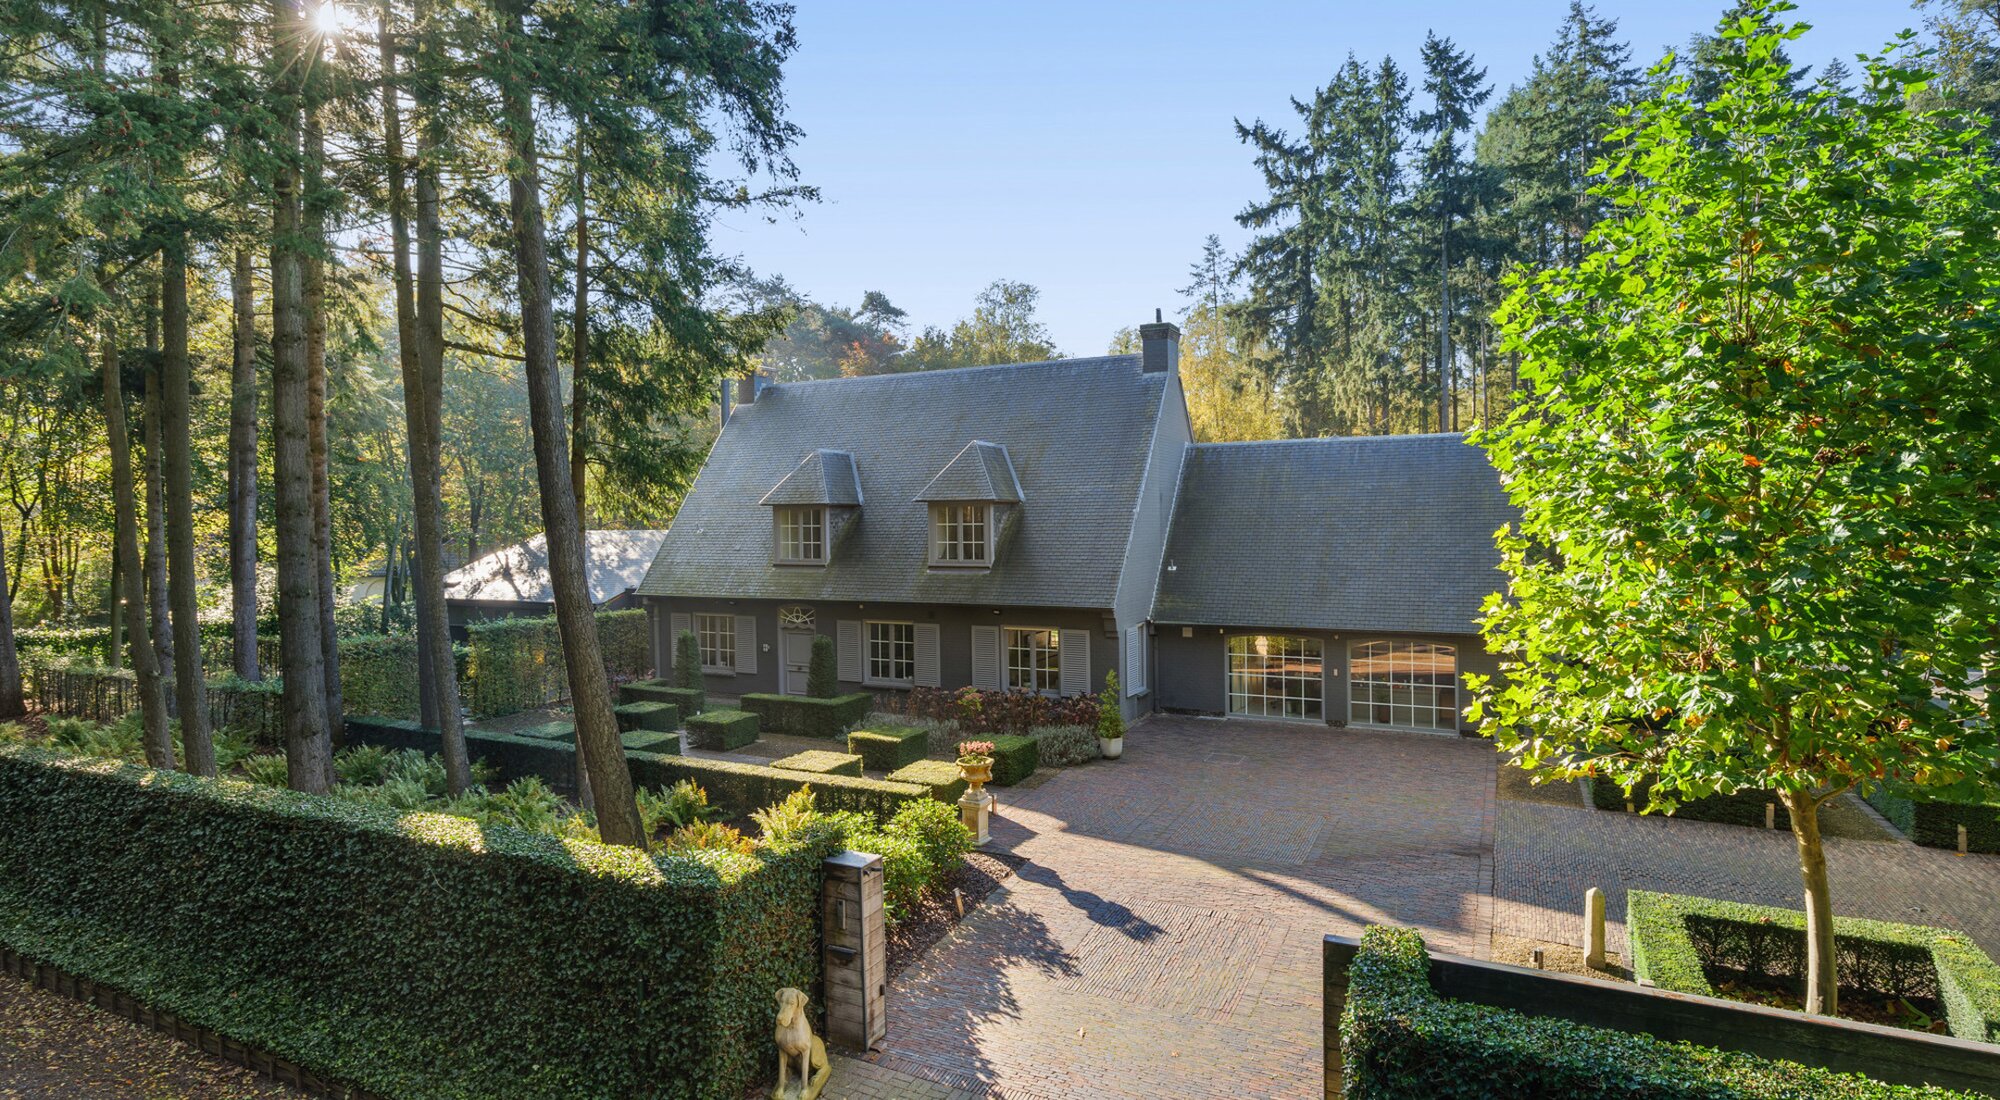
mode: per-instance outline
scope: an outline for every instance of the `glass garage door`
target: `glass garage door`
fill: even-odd
[[[1459,723],[1455,646],[1427,643],[1379,641],[1354,645],[1349,652],[1350,722],[1431,731],[1457,731]]]
[[[1319,639],[1271,635],[1234,636],[1228,640],[1228,711],[1234,716],[1324,720],[1324,647]]]

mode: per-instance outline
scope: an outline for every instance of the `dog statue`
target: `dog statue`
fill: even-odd
[[[806,1013],[808,1002],[806,994],[795,988],[786,987],[776,992],[777,1013],[774,1037],[779,1051],[778,1077],[772,1100],[818,1100],[830,1073],[830,1066],[823,1041],[812,1032]],[[797,1092],[788,1091],[789,1080],[795,1064],[799,1080]]]

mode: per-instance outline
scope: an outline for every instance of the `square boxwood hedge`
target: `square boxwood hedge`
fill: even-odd
[[[1956,851],[1958,826],[1964,825],[1967,833],[1967,851],[1977,853],[2000,854],[2000,802],[1958,803],[1903,796],[1878,785],[1867,790],[1863,797],[1899,830],[1920,845]]]
[[[680,708],[674,703],[650,700],[619,705],[613,709],[621,731],[643,729],[664,732],[674,732],[680,728]]]
[[[641,729],[621,734],[621,742],[626,752],[639,751],[678,755],[680,751],[680,735],[676,732],[668,732]]]
[[[685,724],[691,745],[708,750],[727,751],[748,745],[758,740],[759,720],[757,715],[738,710],[714,710],[692,715],[686,719]]]
[[[918,784],[929,788],[932,798],[949,803],[956,803],[968,786],[955,762],[924,759],[907,765],[889,774],[888,781]]]
[[[928,746],[927,731],[916,727],[877,725],[869,729],[852,731],[847,738],[849,752],[862,757],[865,769],[890,772],[925,758]]]
[[[1970,1093],[1887,1084],[1860,1076],[1684,1043],[1663,1041],[1646,1034],[1602,1029],[1551,1017],[1530,1017],[1511,1010],[1443,999],[1429,984],[1429,959],[1421,936],[1413,930],[1377,926],[1365,929],[1349,972],[1347,1003],[1339,1025],[1347,1096],[1374,1100],[1586,1100],[1617,1097],[1674,1100],[1982,1100]]]
[[[744,694],[739,701],[740,709],[758,715],[764,731],[820,738],[838,738],[860,723],[872,707],[873,695],[861,692],[826,698],[760,693]]]
[[[1803,981],[1806,968],[1805,914],[1799,911],[1679,895],[1634,891],[1628,893],[1627,933],[1634,976],[1668,990],[1706,996],[1718,996],[1706,973],[1707,966],[1764,978]],[[1980,1041],[2000,1041],[2000,968],[1964,934],[1931,927],[1840,917],[1833,921],[1841,986],[1941,1002],[1953,1036]]]
[[[774,761],[771,766],[777,769],[827,775],[839,775],[860,778],[863,771],[863,757],[827,750],[809,750]]]
[[[1029,777],[1039,767],[1039,744],[1033,737],[1025,735],[1001,735],[990,738],[994,746],[993,784],[997,786],[1011,786]]]
[[[705,705],[705,694],[702,690],[674,686],[670,681],[660,679],[629,682],[619,686],[619,701],[626,704],[641,702],[666,702],[675,704],[683,715],[699,713]]]
[[[574,744],[575,738],[575,727],[573,721],[559,721],[561,720],[520,728],[512,732],[517,736],[558,741]],[[467,729],[467,735],[478,735],[485,732]]]
[[[669,787],[683,779],[691,779],[704,788],[712,802],[736,814],[745,814],[780,802],[802,787],[814,790],[817,808],[823,811],[858,811],[886,823],[904,804],[928,797],[930,791],[916,784],[791,770],[725,760],[628,752],[627,757],[634,784],[646,788]]]
[[[1760,790],[1745,790],[1732,794],[1720,794],[1681,803],[1671,815],[1677,818],[1758,828],[1765,828],[1766,805],[1775,804],[1775,829],[1789,831],[1791,817],[1775,792]],[[1602,778],[1591,778],[1588,782],[1593,803],[1600,810],[1624,813],[1628,800],[1636,811],[1644,811],[1649,803],[1651,783],[1643,782],[1635,786],[1630,797],[1615,783]]]
[[[418,1100],[505,1096],[731,1098],[769,1071],[771,996],[779,986],[810,988],[818,972],[817,913],[822,861],[835,844],[822,835],[754,854],[658,855],[417,813],[8,746],[0,754],[0,940],[16,951],[127,992],[138,1000],[378,1095]]]

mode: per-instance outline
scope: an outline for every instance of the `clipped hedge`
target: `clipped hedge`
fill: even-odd
[[[1033,737],[1024,735],[1000,735],[990,738],[994,747],[993,784],[997,786],[1011,786],[1029,777],[1039,767],[1039,744]]]
[[[758,739],[759,720],[757,715],[738,710],[717,710],[691,715],[684,722],[690,742],[694,747],[711,750],[728,751],[751,744]]]
[[[413,635],[378,635],[340,640],[338,649],[343,706],[357,713],[380,714],[407,718],[417,716],[421,710],[419,686],[417,641]]]
[[[825,750],[809,750],[774,761],[772,768],[823,775],[838,775],[860,778],[863,771],[863,761],[860,756]]]
[[[678,755],[680,751],[680,735],[676,732],[666,732],[642,729],[621,734],[621,744],[626,752],[641,751],[659,754]]]
[[[899,783],[915,784],[928,788],[932,798],[942,802],[956,803],[969,786],[955,762],[925,759],[909,764],[889,774],[888,781]]]
[[[904,804],[928,797],[928,789],[914,784],[828,774],[817,774],[723,760],[629,752],[627,758],[635,785],[651,788],[669,787],[683,779],[692,779],[709,794],[711,802],[735,814],[746,814],[778,803],[801,788],[811,788],[820,811],[859,811],[879,820],[889,820]]]
[[[764,731],[820,738],[839,738],[864,719],[872,706],[873,696],[864,692],[824,698],[763,693],[744,694],[739,701],[739,709],[758,715]]]
[[[834,843],[817,832],[749,854],[660,856],[437,815],[396,811],[277,790],[0,746],[0,939],[16,951],[126,991],[141,1001],[379,1095],[419,1100],[506,1096],[732,1098],[770,1070],[772,991],[814,985],[821,862]]]
[[[698,713],[704,708],[705,694],[702,690],[675,686],[665,680],[654,679],[628,682],[619,686],[619,701],[626,704],[642,702],[666,702],[675,704],[684,715]]]
[[[1675,818],[1760,828],[1764,828],[1767,803],[1775,805],[1775,829],[1789,831],[1791,818],[1775,792],[1760,790],[1745,790],[1730,794],[1720,794],[1681,803],[1671,814]],[[1651,782],[1643,782],[1635,786],[1629,798],[1617,784],[1601,778],[1588,779],[1591,799],[1598,809],[1624,813],[1628,800],[1636,811],[1645,811],[1650,799]]]
[[[491,718],[547,706],[568,698],[569,689],[556,618],[552,617],[495,619],[467,625],[470,685],[465,697],[475,717]],[[616,681],[644,675],[651,667],[646,613],[642,610],[598,611],[595,617],[606,675]]]
[[[1957,850],[1959,825],[1966,827],[1968,852],[2000,854],[2000,802],[1960,803],[1905,797],[1876,785],[1865,792],[1864,798],[1900,831],[1920,845],[1951,850]]]
[[[1757,979],[1797,981],[1802,988],[1806,969],[1805,913],[1799,911],[1679,895],[1634,891],[1628,892],[1627,932],[1634,975],[1668,990],[1717,997],[1706,971],[1712,968]],[[1935,998],[1943,1007],[1953,1036],[1982,1041],[2000,1041],[2000,968],[1964,934],[1931,927],[1835,917],[1836,965],[1843,988],[1863,989],[1908,998]]]
[[[878,725],[865,730],[852,731],[847,738],[849,752],[862,757],[865,769],[890,772],[925,758],[928,750],[927,731],[915,727]]]
[[[613,709],[621,731],[644,729],[666,732],[677,731],[680,727],[680,711],[678,706],[672,703],[655,701],[644,701],[619,705]]]
[[[537,729],[557,731],[555,736],[538,736],[469,729],[464,730],[469,758],[484,761],[496,770],[495,787],[531,776],[539,777],[553,789],[567,794],[575,789],[573,727],[569,730],[571,741],[560,739],[560,722]],[[394,749],[410,748],[431,754],[440,753],[440,733],[409,720],[368,717],[348,717],[344,724],[348,745],[375,744]]]
[[[1349,972],[1347,1002],[1340,1023],[1345,1095],[1356,1100],[1591,1100],[1613,1097],[1679,1100],[1979,1100],[1974,1094],[1887,1084],[1864,1077],[1630,1033],[1440,998],[1429,984],[1429,958],[1421,936],[1413,930],[1379,927],[1366,928]]]

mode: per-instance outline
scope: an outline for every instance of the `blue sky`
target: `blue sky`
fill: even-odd
[[[910,313],[913,326],[947,323],[970,312],[973,294],[997,277],[1024,280],[1042,288],[1042,315],[1065,354],[1100,354],[1116,329],[1180,307],[1187,269],[1211,231],[1235,248],[1247,237],[1232,218],[1259,191],[1256,174],[1231,120],[1290,121],[1289,96],[1309,97],[1350,51],[1367,60],[1389,54],[1411,70],[1427,28],[1452,38],[1486,67],[1498,95],[1524,77],[1567,13],[1567,0],[1380,0],[1368,3],[999,3],[800,0],[796,23],[801,45],[787,72],[791,116],[807,133],[795,155],[805,181],[821,188],[824,200],[774,224],[736,213],[719,224],[715,243],[764,274],[781,274],[816,300],[852,305],[874,288]],[[1923,17],[1898,0],[1803,0],[1793,16],[1814,26],[1791,52],[1812,65],[1874,49]],[[1721,0],[1603,0],[1595,9],[1616,19],[1642,67],[1719,17]]]

